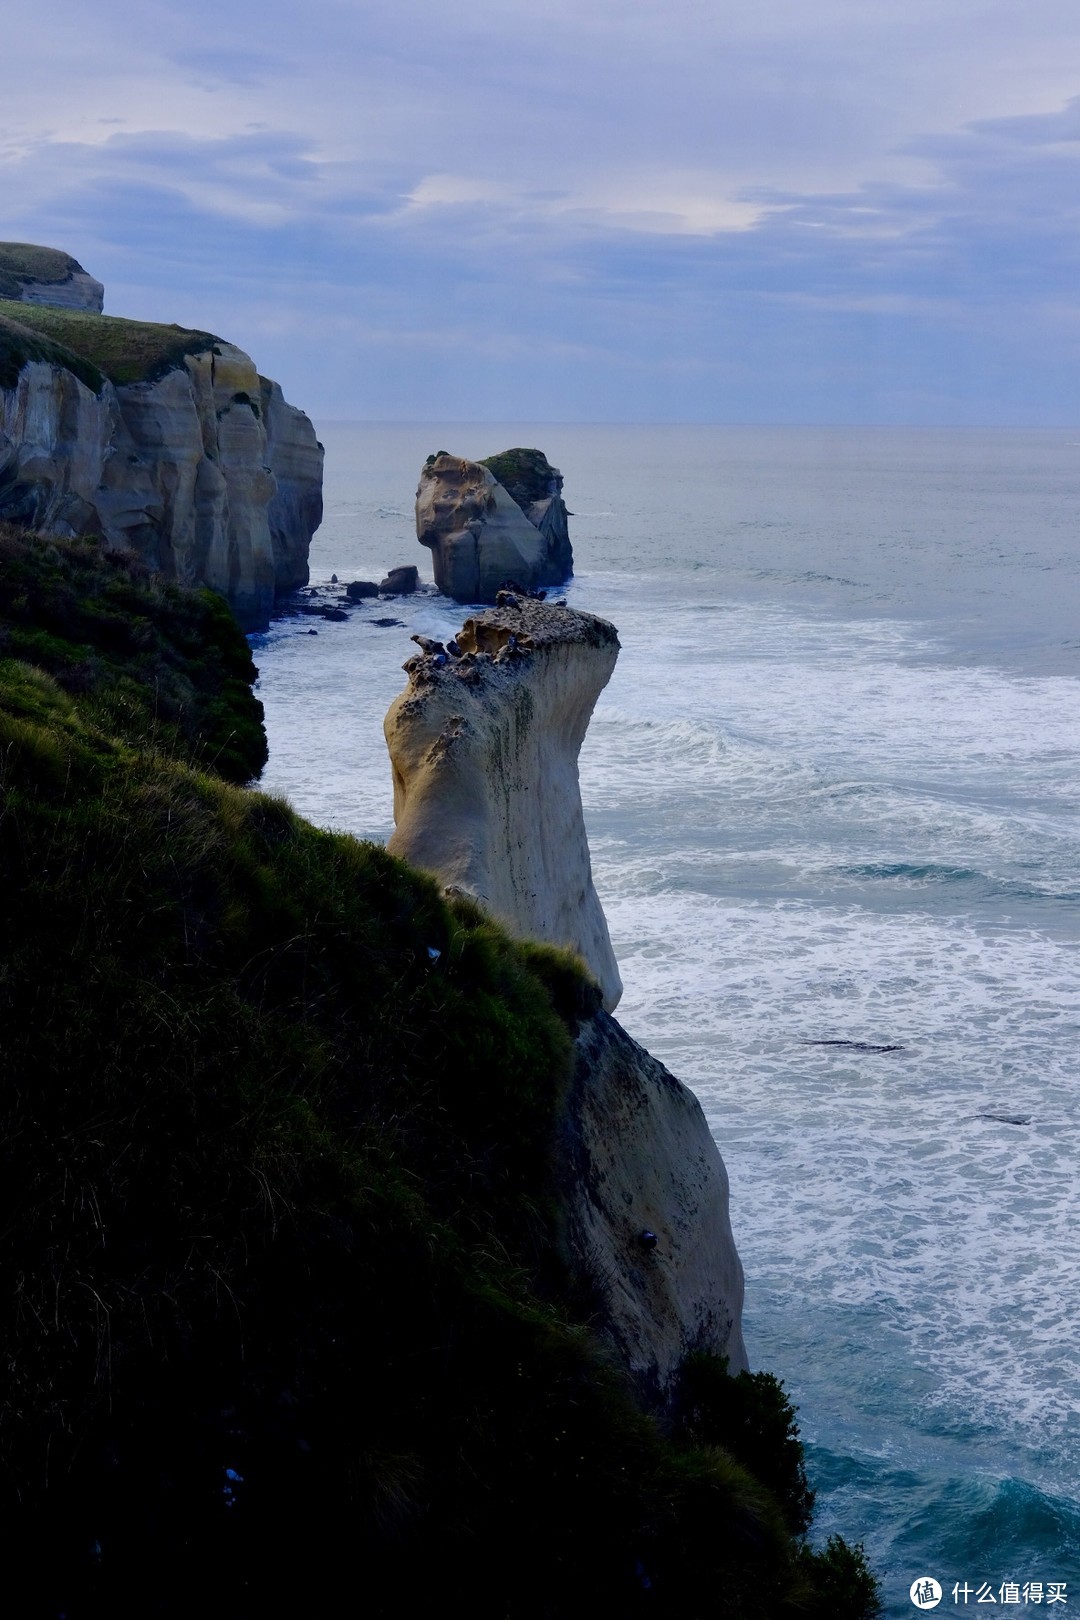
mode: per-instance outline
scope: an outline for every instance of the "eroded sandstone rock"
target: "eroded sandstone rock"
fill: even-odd
[[[392,705],[384,726],[393,769],[395,831],[387,846],[391,852],[438,875],[446,886],[473,896],[515,935],[569,946],[579,952],[598,981],[609,1010],[617,1004],[622,987],[606,923],[593,883],[578,782],[578,755],[596,700],[613,671],[619,645],[614,627],[595,616],[509,597],[504,604],[468,619],[455,639],[461,657],[418,656],[408,661],[409,687]]]
[[[60,363],[30,360],[20,370],[12,388],[0,389],[0,515],[63,535],[99,532],[110,546],[133,550],[168,577],[220,590],[245,626],[265,625],[276,599],[306,582],[308,547],[322,514],[322,451],[307,415],[285,402],[278,385],[260,377],[247,354],[221,341],[150,380],[115,386],[104,378],[97,393]]]
[[[495,608],[468,618],[450,642],[414,635],[421,652],[406,662],[409,685],[387,714],[386,734],[393,767],[396,829],[388,849],[435,874],[449,891],[469,894],[518,936],[572,946],[591,968],[609,1010],[622,990],[603,913],[594,889],[578,786],[577,757],[596,699],[612,672],[619,647],[615,629],[603,619],[503,592]],[[741,1328],[743,1277],[729,1222],[727,1174],[697,1099],[605,1013],[599,1010],[579,1024],[572,1078],[560,1099],[553,1160],[559,1214],[558,1247],[598,1330],[648,1401],[662,1408],[673,1394],[683,1360],[697,1350],[727,1356],[733,1373],[747,1366]]]
[[[442,592],[463,603],[494,602],[500,585],[512,579],[527,589],[560,584],[573,573],[565,504],[561,496],[562,477],[538,451],[513,451],[492,459],[489,466],[442,452],[430,458],[422,470],[416,498],[417,539],[432,550],[435,583]],[[520,501],[504,487],[492,469],[506,463],[521,471]],[[538,457],[546,473],[531,463],[507,462],[508,457]]]
[[[607,1337],[645,1392],[662,1400],[669,1393],[685,1355],[699,1350],[727,1356],[732,1373],[748,1367],[741,1329],[743,1272],[729,1223],[727,1174],[699,1103],[692,1093],[602,1011],[582,1024],[576,1043],[574,1076],[561,1104],[556,1165],[563,1255],[592,1303],[595,1326]]]

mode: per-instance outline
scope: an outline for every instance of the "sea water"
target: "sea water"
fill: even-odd
[[[733,1226],[746,1272],[745,1332],[752,1364],[776,1372],[796,1403],[818,1501],[814,1535],[861,1539],[882,1579],[888,1615],[911,1615],[910,1583],[929,1574],[945,1588],[940,1613],[994,1604],[1047,1607],[1052,1584],[1080,1609],[1080,1212],[1076,1174],[1080,1105],[1080,432],[325,424],[327,517],[312,547],[313,580],[379,578],[389,565],[430,560],[416,544],[411,500],[423,458],[439,448],[475,457],[537,443],[564,472],[577,572],[568,600],[617,624],[623,651],[585,740],[580,775],[595,876],[626,986],[618,1018],[698,1094],[730,1172]],[[316,822],[382,841],[392,829],[391,779],[380,726],[416,631],[446,637],[462,622],[462,609],[430,595],[368,605],[340,624],[290,618],[254,640],[272,755],[263,782]]]

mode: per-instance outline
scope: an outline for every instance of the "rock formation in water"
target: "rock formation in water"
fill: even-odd
[[[571,947],[580,954],[599,983],[608,1009],[615,1007],[622,989],[605,919],[594,889],[578,784],[577,758],[595,702],[614,668],[619,643],[613,626],[598,617],[504,595],[505,603],[467,620],[455,639],[464,657],[418,656],[408,662],[409,687],[391,706],[384,725],[393,768],[396,829],[387,847],[411,863],[436,873],[448,887],[473,896],[515,935]]]
[[[0,298],[99,313],[103,310],[104,286],[84,270],[77,260],[62,251],[23,243],[0,243]]]
[[[539,450],[514,449],[480,463],[440,452],[428,458],[420,477],[416,503],[417,538],[432,551],[435,583],[442,592],[463,603],[494,602],[499,588],[510,579],[528,590],[562,583],[573,574],[573,562],[567,524],[567,511],[561,495],[562,477]]]
[[[393,768],[396,828],[389,851],[436,874],[450,893],[468,893],[515,935],[570,947],[584,959],[609,1010],[619,999],[621,984],[604,916],[593,885],[578,783],[577,759],[592,710],[614,667],[619,644],[614,628],[600,618],[502,593],[497,607],[469,619],[448,646],[416,637],[423,651],[406,663],[409,686],[391,707],[384,726]],[[561,1103],[555,1160],[563,1256],[591,1306],[594,1320],[646,1394],[664,1399],[688,1353],[701,1349],[728,1356],[733,1371],[747,1366],[741,1333],[742,1273],[728,1218],[728,1190],[725,1169],[696,1098],[602,1011],[578,1028],[573,1079]]]
[[[99,533],[113,549],[131,550],[166,577],[190,585],[208,585],[226,597],[244,627],[265,626],[276,599],[307,582],[309,541],[322,516],[322,451],[307,415],[286,402],[278,384],[260,376],[245,352],[206,333],[45,306],[41,300],[32,306],[0,302],[0,517],[62,536]]]

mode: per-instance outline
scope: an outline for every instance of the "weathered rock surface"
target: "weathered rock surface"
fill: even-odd
[[[0,243],[0,297],[63,308],[102,312],[105,287],[86,272],[78,261],[62,251],[18,243]]]
[[[171,579],[210,586],[225,595],[245,627],[265,625],[276,599],[307,581],[307,549],[321,516],[322,451],[307,415],[285,402],[278,385],[260,377],[247,354],[220,341],[152,380],[115,386],[104,378],[97,393],[59,363],[31,360],[22,366],[12,388],[0,389],[0,516],[63,535],[99,532],[111,547],[133,550]]]
[[[515,935],[569,946],[579,952],[600,984],[606,1007],[616,1006],[622,987],[605,919],[593,884],[578,781],[577,757],[597,698],[610,677],[619,650],[613,626],[591,615],[511,597],[510,602],[468,619],[455,640],[464,657],[444,659],[419,655],[408,661],[409,686],[391,707],[384,726],[393,769],[395,830],[388,846],[391,852],[438,875],[446,886],[474,897]]]
[[[423,651],[405,664],[410,684],[387,714],[386,734],[393,767],[396,829],[388,849],[439,877],[448,890],[470,894],[516,935],[570,946],[579,952],[598,981],[608,1009],[622,990],[603,914],[593,886],[578,785],[577,757],[596,699],[612,672],[619,647],[615,629],[600,618],[502,593],[497,607],[470,618],[450,643],[414,636]],[[732,1372],[747,1366],[741,1328],[743,1276],[728,1217],[728,1185],[724,1165],[695,1096],[602,1011],[579,1025],[573,1075],[560,1102],[554,1160],[561,1253],[592,1313],[592,1320],[649,1401],[662,1406],[671,1395],[684,1357],[697,1350],[728,1356]]]
[[[537,451],[514,451],[490,460],[497,467],[509,457],[533,457],[542,462],[547,474],[536,473],[526,481],[520,504],[498,479],[490,466],[440,452],[424,465],[416,494],[417,539],[432,550],[435,582],[440,591],[463,603],[494,602],[501,584],[513,579],[526,589],[559,584],[573,574],[566,509],[561,496],[562,477]]]
[[[595,1326],[608,1338],[646,1393],[664,1399],[686,1354],[701,1350],[728,1356],[732,1373],[747,1367],[741,1328],[743,1273],[729,1222],[727,1173],[695,1096],[605,1013],[584,1022],[577,1038],[574,1076],[561,1106],[556,1165],[563,1255],[592,1303]],[[648,1247],[641,1239],[646,1231],[657,1240]]]

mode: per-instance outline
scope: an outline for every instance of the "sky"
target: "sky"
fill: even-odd
[[[1074,0],[515,0],[226,0],[106,0],[51,0],[47,27],[24,6],[4,20],[5,92],[0,121],[0,237],[65,248],[106,285],[106,312],[209,329],[240,345],[316,419],[1068,425],[1080,422],[1080,12]]]

